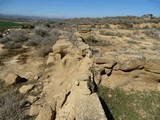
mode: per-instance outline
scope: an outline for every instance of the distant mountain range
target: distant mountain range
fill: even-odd
[[[9,19],[18,20],[16,19],[21,20],[21,19],[24,20],[53,20],[66,19],[64,18],[52,18],[46,17],[32,16],[18,15],[12,15],[0,13],[0,19]]]

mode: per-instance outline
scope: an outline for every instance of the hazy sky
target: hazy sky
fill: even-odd
[[[140,16],[144,14],[151,13],[155,15],[156,16],[160,16],[160,0],[0,0],[0,13],[8,14],[27,15],[33,16],[54,17],[96,17],[115,16],[132,15],[136,15]]]

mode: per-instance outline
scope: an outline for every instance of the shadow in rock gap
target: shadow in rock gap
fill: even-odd
[[[106,116],[108,120],[114,120],[114,119],[111,112],[110,111],[104,100],[101,98],[99,98],[103,108]]]

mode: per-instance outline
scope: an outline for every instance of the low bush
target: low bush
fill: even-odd
[[[24,24],[20,27],[23,29],[34,29],[36,27],[34,25],[30,24]]]
[[[4,48],[8,49],[9,50],[18,49],[22,47],[24,45],[31,46],[35,46],[39,51],[39,55],[43,57],[47,55],[48,53],[52,51],[51,47],[52,49],[53,44],[55,44],[58,39],[60,35],[59,31],[56,29],[49,29],[49,25],[48,27],[44,26],[37,26],[34,31],[30,31],[34,33],[30,34],[28,34],[30,33],[26,31],[28,30],[18,30],[10,31],[12,32],[8,35],[2,38],[0,38],[0,43],[4,44]]]
[[[0,43],[4,44],[12,40],[9,36],[6,36],[0,39]]]
[[[10,42],[6,42],[4,45],[5,49],[11,50],[14,49],[18,49],[22,47],[22,43],[17,43],[14,41],[9,41]]]
[[[28,37],[26,32],[21,30],[17,30],[19,31],[12,31],[10,35],[9,35],[12,40],[12,41],[19,42],[24,42],[28,40]]]
[[[14,49],[18,49],[22,47],[23,43],[27,41],[28,39],[27,33],[23,31],[19,30],[17,31],[13,31],[8,35],[0,39],[0,43],[4,44],[4,48],[11,50]]]
[[[37,46],[41,44],[41,42],[44,38],[40,36],[36,35],[33,35],[25,44],[28,46]]]
[[[45,37],[49,36],[49,30],[46,28],[42,26],[37,26],[35,29],[35,34],[41,36],[41,37]]]
[[[6,92],[8,93],[1,94],[0,97],[0,119],[3,120],[18,120],[23,119],[24,115],[21,105],[21,102],[23,97],[18,94],[19,93],[13,92]]]
[[[122,37],[124,35],[122,33],[116,32],[112,31],[114,32],[110,31],[105,31],[101,30],[100,33],[101,35],[110,36],[115,36]]]
[[[159,30],[151,29],[146,29],[148,30],[144,30],[143,33],[149,37],[153,38],[154,39],[159,40],[160,36],[160,31]]]
[[[47,56],[51,51],[52,53],[52,48],[48,46],[41,46],[39,49],[39,55],[40,57],[44,57]]]
[[[128,40],[127,43],[130,44],[137,44],[139,43],[134,40]]]
[[[86,38],[85,43],[91,46],[107,46],[111,45],[110,41],[98,40],[96,40],[96,39],[92,37],[87,39]]]

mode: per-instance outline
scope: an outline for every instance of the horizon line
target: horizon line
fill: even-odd
[[[63,17],[65,16],[61,17],[56,16],[58,17],[54,16],[56,17],[47,16],[37,15],[31,15],[17,14],[12,14],[4,13],[0,13],[0,15],[2,15],[6,16],[4,15],[8,16],[12,16],[27,17],[32,17],[41,18],[56,19],[56,18],[59,19],[68,19],[73,18],[71,19],[76,18],[98,18],[113,17],[125,17],[129,16],[136,17],[142,17],[143,15],[152,14],[154,18],[155,17],[160,17],[160,16],[157,16],[151,13],[148,13],[140,15],[115,15],[117,16],[113,15],[112,17],[112,15],[97,17],[99,16],[95,17],[90,17],[92,16],[85,17],[79,16],[81,17],[73,17],[75,16],[71,17]]]

